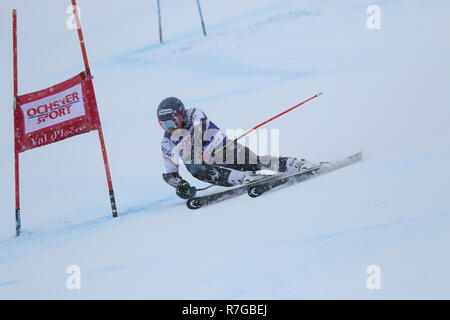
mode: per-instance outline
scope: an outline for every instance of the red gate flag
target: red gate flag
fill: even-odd
[[[100,128],[100,123],[92,81],[83,72],[70,79],[46,89],[16,97],[16,107],[14,114],[15,136],[15,144],[17,152],[23,152],[27,150],[39,147]]]
[[[13,9],[13,59],[14,117],[14,148],[15,188],[15,203],[16,235],[20,236],[21,230],[20,189],[20,177],[19,154],[31,149],[43,146],[94,130],[98,132],[99,140],[104,163],[113,218],[117,217],[117,209],[105,143],[96,101],[93,83],[81,27],[76,0],[71,0],[72,8],[77,26],[79,41],[85,67],[85,71],[72,78],[46,89],[18,96],[18,61],[17,38],[17,12]]]

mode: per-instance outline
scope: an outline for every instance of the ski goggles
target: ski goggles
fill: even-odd
[[[170,132],[177,129],[181,128],[182,123],[182,119],[181,115],[176,115],[166,119],[162,119],[158,120],[161,127],[165,130]]]

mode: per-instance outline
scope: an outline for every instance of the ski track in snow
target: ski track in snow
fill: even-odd
[[[78,238],[83,236],[83,234],[90,234],[100,228],[104,227],[105,224],[110,223],[114,221],[113,217],[107,216],[93,219],[80,224],[76,224],[43,231],[25,231],[21,236],[20,241],[15,237],[1,241],[0,246],[8,247],[11,246],[13,247],[11,254],[15,255],[14,251],[16,248],[18,242],[21,247],[30,247],[33,251],[37,245],[44,245],[43,250],[46,250],[48,245],[56,245],[60,244],[64,245],[65,241]],[[161,214],[165,207],[173,207],[176,203],[180,204],[180,200],[173,196],[166,199],[157,200],[137,206],[130,207],[119,213],[121,218],[125,218],[130,215],[141,213],[146,215],[153,214]],[[0,262],[10,260],[18,256],[9,257],[3,254],[0,258]]]

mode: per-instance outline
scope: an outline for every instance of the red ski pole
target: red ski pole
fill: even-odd
[[[290,108],[278,114],[263,122],[248,130],[235,139],[231,141],[222,147],[216,150],[215,152],[222,150],[233,144],[251,132],[259,128],[281,116],[295,109],[319,96],[323,94],[323,92],[321,92],[309,98]],[[203,161],[211,156],[212,154],[210,153],[203,157]]]

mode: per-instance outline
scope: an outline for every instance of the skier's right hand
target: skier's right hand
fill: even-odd
[[[189,183],[185,180],[182,180],[178,182],[176,189],[176,193],[180,198],[185,199],[189,199],[195,196],[196,192],[196,188],[195,187],[191,187]]]

